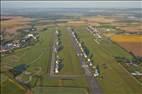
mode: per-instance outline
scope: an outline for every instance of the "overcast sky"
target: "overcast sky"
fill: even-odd
[[[1,2],[2,8],[33,8],[31,7],[35,8],[33,7],[42,8],[142,8],[142,1],[3,1]]]

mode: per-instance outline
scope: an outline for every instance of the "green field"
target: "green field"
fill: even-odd
[[[1,88],[1,94],[25,94],[26,90],[22,87],[16,82],[12,80],[8,79],[2,83]]]
[[[79,77],[72,79],[63,79],[59,77],[55,78],[51,78],[49,74],[52,52],[52,46],[54,38],[55,28],[56,27],[49,27],[47,31],[40,32],[40,37],[39,41],[35,45],[24,48],[18,49],[13,53],[2,57],[1,60],[2,60],[1,64],[4,66],[7,65],[12,67],[21,64],[30,64],[30,67],[27,69],[29,72],[36,73],[38,68],[42,69],[41,70],[38,74],[33,76],[31,81],[30,84],[34,93],[35,94],[41,94],[41,92],[43,92],[42,94],[48,93],[49,94],[88,94],[88,89],[89,87],[87,82],[80,65],[79,59],[77,56],[75,49],[72,44],[70,33],[67,31],[67,27],[63,26],[64,27],[58,27],[61,32],[61,40],[63,45],[63,49],[59,52],[59,56],[64,59],[63,60],[63,67],[58,75],[78,75]],[[103,75],[103,79],[97,78],[101,86],[104,93],[105,94],[141,94],[142,92],[142,85],[133,77],[127,71],[124,67],[115,60],[114,56],[124,56],[130,59],[133,57],[124,50],[117,45],[113,43],[109,40],[105,38],[102,38],[104,39],[100,41],[99,40],[100,44],[97,44],[93,39],[95,38],[88,32],[86,32],[86,26],[82,26],[80,27],[76,27],[75,29],[77,32],[80,38],[80,40],[85,42],[85,44],[89,49],[92,54],[93,52],[93,57],[94,65],[99,65],[101,74],[102,77]],[[1,94],[11,94],[11,90],[16,89],[15,92],[21,92],[18,94],[23,94],[23,90],[19,90],[19,88],[15,88],[14,84],[5,80],[7,73],[4,76],[2,73],[2,82],[3,80],[2,86],[4,89],[6,85],[9,90],[9,92],[4,92]],[[106,64],[107,68],[104,68],[103,64]],[[21,76],[26,79],[28,79],[22,75],[22,74],[18,76]],[[4,68],[6,67],[1,67]],[[17,93],[12,93],[15,94]]]
[[[63,67],[59,73],[60,74],[56,74],[61,76],[64,75],[68,76],[73,75],[78,76],[78,77],[71,79],[65,79],[55,78],[51,79],[47,77],[49,76],[43,76],[43,80],[42,82],[44,86],[65,86],[78,87],[82,87],[87,88],[88,86],[85,78],[81,69],[81,68],[78,57],[77,56],[74,48],[73,47],[70,35],[69,36],[69,32],[68,32],[66,27],[59,27],[59,29],[61,32],[61,39],[63,46],[63,48],[60,52],[59,50],[59,55],[62,59],[63,57],[63,63],[62,61]]]
[[[49,51],[50,43],[51,37],[52,39],[52,35],[51,31],[47,32],[49,31],[45,31],[43,32],[40,33],[41,38],[40,36],[40,41],[38,43],[33,46],[31,46],[24,48],[16,50],[15,51],[14,53],[7,55],[9,56],[2,57],[2,63],[3,63],[7,64],[11,66],[15,66],[19,64],[29,64],[33,62],[35,59],[35,62],[34,63],[30,65],[29,70],[34,68],[35,67],[42,67],[43,71],[47,70],[47,66],[46,66],[43,66],[46,64],[47,65],[48,61]],[[41,55],[42,55],[41,58],[40,57],[37,61],[36,59]]]
[[[122,65],[115,61],[114,56],[124,56],[131,59],[132,58],[125,50],[121,49],[121,48],[110,41],[103,39],[104,40],[100,41],[100,44],[98,44],[92,39],[94,39],[93,35],[90,34],[92,33],[87,32],[85,25],[80,27],[76,28],[77,32],[79,35],[80,39],[84,41],[86,45],[89,49],[92,53],[93,51],[94,57],[93,56],[94,63],[95,65],[99,65],[100,66],[100,70],[101,74],[103,77],[103,79],[99,79],[98,77],[99,83],[100,83],[104,93],[107,94],[141,94],[142,92],[142,86],[136,79],[131,76],[131,74],[126,71]],[[107,68],[105,68],[104,69],[103,64],[106,64],[107,66]]]
[[[59,87],[47,87],[49,88],[43,87],[39,87],[35,88],[33,93],[36,94],[45,94],[42,92],[46,92],[46,94],[88,94],[86,90],[83,88],[73,88]]]
[[[53,41],[51,41],[53,37],[52,36],[53,33],[51,31],[53,30],[51,29],[48,31],[40,32],[40,38],[38,43],[33,46],[31,46],[24,48],[16,50],[15,51],[15,52],[6,56],[2,57],[2,62],[0,63],[6,65],[11,66],[13,66],[11,67],[21,64],[30,64],[30,66],[27,70],[34,73],[36,72],[36,69],[40,67],[41,69],[40,75],[45,75],[45,74],[47,75],[48,66],[48,62],[49,58],[48,59],[50,52],[50,47],[52,46],[51,43]],[[37,81],[37,77],[33,77],[31,83],[33,86]],[[10,91],[11,93],[10,89],[9,92],[3,94],[11,94]],[[11,87],[12,88],[9,84],[8,87]],[[35,81],[36,78],[36,82]],[[3,84],[2,85],[3,87]]]
[[[2,64],[7,65],[13,67],[20,64],[30,64],[30,66],[27,70],[30,72],[35,73],[37,69],[41,68],[41,70],[37,77],[36,75],[32,76],[32,80],[30,83],[30,84],[33,88],[40,86],[48,87],[53,86],[67,86],[80,88],[81,87],[85,88],[84,90],[86,90],[88,86],[87,87],[87,83],[83,74],[80,66],[79,61],[75,52],[75,50],[72,45],[69,34],[69,32],[66,32],[66,28],[61,28],[61,31],[63,34],[61,39],[63,43],[64,47],[64,48],[60,53],[60,54],[64,59],[63,64],[64,62],[64,66],[60,74],[71,75],[79,75],[79,77],[74,79],[68,79],[53,78],[51,79],[48,74],[50,69],[51,58],[52,50],[53,36],[55,32],[55,28],[53,27],[49,27],[48,30],[41,32],[40,33],[40,37],[39,42],[37,42],[34,46],[30,46],[25,48],[22,48],[17,50],[13,53],[2,57]],[[22,74],[18,76],[20,76],[24,79],[29,79]],[[10,94],[10,89],[9,92],[3,94]],[[76,89],[73,93],[79,90]],[[11,85],[8,85],[8,87],[11,87]],[[82,89],[78,91],[80,92]],[[65,90],[65,92],[67,91],[69,90]],[[64,91],[63,88],[62,90]],[[85,91],[81,91],[83,92]],[[67,44],[69,45],[66,45]],[[68,50],[69,49],[71,50]]]
[[[67,31],[67,27],[62,27],[60,28],[61,32],[61,35],[62,33],[61,39],[63,46],[63,51],[62,49],[60,53],[59,51],[59,57],[60,55],[63,59],[63,64],[64,64],[63,68],[60,73],[60,74],[75,75],[81,75],[82,73],[81,67],[80,65],[79,58],[78,58],[74,47],[73,46],[69,32]]]

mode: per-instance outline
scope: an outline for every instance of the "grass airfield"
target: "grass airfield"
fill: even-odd
[[[100,66],[101,75],[103,76],[103,79],[98,79],[104,91],[104,94],[140,94],[142,91],[142,86],[140,82],[139,82],[133,77],[131,75],[124,67],[114,60],[113,56],[124,56],[131,59],[132,57],[126,51],[122,49],[118,46],[111,42],[111,41],[103,39],[104,40],[100,41],[100,44],[98,44],[94,41],[94,37],[88,32],[87,31],[85,26],[81,26],[76,28],[76,31],[80,37],[80,39],[84,41],[91,52],[93,52],[94,56],[93,58],[95,66],[97,64],[101,65]],[[104,63],[107,64],[108,68],[107,69],[103,68],[103,65]]]
[[[59,30],[61,31],[61,40],[63,44],[63,48],[59,53],[59,55],[63,58],[64,58],[63,62],[64,66],[58,75],[79,75],[79,77],[75,79],[69,79],[53,78],[49,77],[50,64],[52,51],[52,46],[54,37],[55,30],[56,30],[54,26],[53,27],[49,27],[48,30],[40,32],[40,39],[38,43],[33,46],[16,50],[14,53],[8,55],[1,58],[2,64],[5,66],[10,66],[12,67],[21,64],[30,64],[30,66],[27,71],[31,72],[37,75],[33,75],[30,84],[32,87],[33,94],[45,94],[49,93],[50,94],[87,94],[89,93],[88,88],[88,84],[82,70],[76,53],[71,41],[71,38],[68,31],[66,26],[59,26]],[[94,65],[99,65],[101,74],[102,77],[103,75],[103,79],[102,79],[98,77],[97,79],[99,82],[102,88],[103,93],[106,94],[141,94],[142,92],[142,86],[140,82],[139,82],[133,77],[131,75],[125,68],[114,59],[114,56],[124,56],[130,59],[133,57],[129,54],[123,49],[118,46],[112,42],[104,38],[97,44],[94,40],[94,36],[86,30],[86,26],[77,26],[79,27],[74,27],[75,30],[79,36],[81,41],[84,41],[86,45],[89,49],[92,54],[93,52],[93,57]],[[11,92],[4,93],[7,91],[3,88],[7,85],[7,87],[15,87],[10,85],[11,84],[6,82],[8,81],[6,80],[2,82],[2,94],[11,94]],[[24,94],[22,90],[19,90],[19,88],[17,88],[19,94]],[[106,64],[108,68],[104,68],[103,64]],[[40,71],[36,74],[38,69],[40,69]],[[5,72],[5,75],[7,75],[7,72]],[[4,68],[6,67],[2,67],[2,69]],[[19,75],[20,76],[23,74]]]

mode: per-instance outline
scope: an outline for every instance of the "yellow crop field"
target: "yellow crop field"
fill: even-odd
[[[114,41],[119,42],[142,42],[142,35],[114,35],[114,37],[113,35],[111,39]]]
[[[142,35],[113,35],[111,39],[113,39],[111,40],[117,43],[122,47],[126,49],[128,52],[132,52],[133,53],[137,56],[142,56]]]

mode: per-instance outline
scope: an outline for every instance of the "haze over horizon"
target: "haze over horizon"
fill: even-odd
[[[1,7],[2,9],[9,8],[121,8],[119,9],[123,8],[121,9],[126,8],[142,8],[142,1],[1,1]]]

